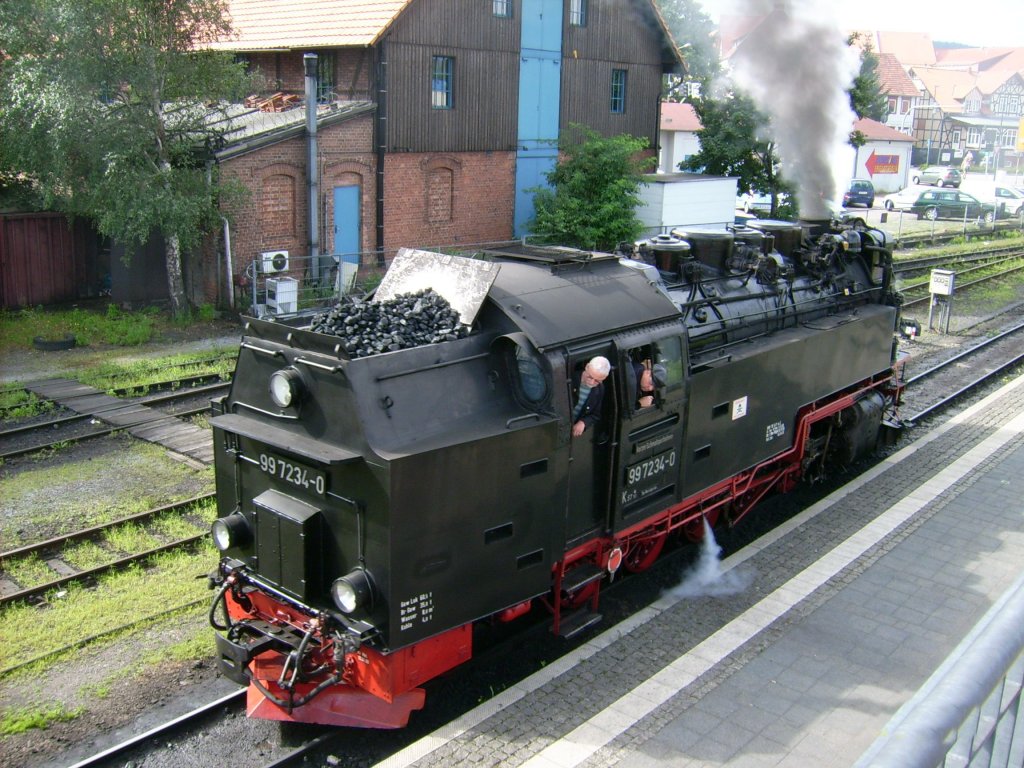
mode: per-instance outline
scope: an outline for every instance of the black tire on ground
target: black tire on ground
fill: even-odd
[[[42,351],[57,351],[66,350],[76,347],[77,340],[74,334],[66,333],[63,338],[57,339],[49,339],[39,336],[34,337],[33,342],[33,347]]]

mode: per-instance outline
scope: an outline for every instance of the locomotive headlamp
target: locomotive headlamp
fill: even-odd
[[[251,537],[249,526],[244,516],[237,514],[217,519],[211,526],[211,534],[216,547],[222,551],[245,544]]]
[[[304,383],[298,370],[292,367],[274,371],[270,378],[269,387],[272,400],[279,408],[287,408],[297,403],[304,391]]]
[[[344,613],[349,614],[362,607],[369,601],[372,589],[368,574],[363,569],[355,569],[346,575],[335,580],[331,588],[331,595],[338,608]]]

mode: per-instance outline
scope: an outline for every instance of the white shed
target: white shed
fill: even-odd
[[[676,227],[699,227],[722,228],[734,222],[737,187],[736,177],[724,177],[685,173],[668,174],[648,174],[643,177],[644,184],[640,190],[641,204],[637,211],[638,217],[645,226],[644,238],[670,231]]]

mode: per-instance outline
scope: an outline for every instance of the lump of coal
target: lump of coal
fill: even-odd
[[[446,299],[430,288],[413,293],[400,294],[391,299],[377,303],[346,296],[337,305],[326,312],[315,315],[310,329],[314,332],[338,336],[344,339],[343,346],[350,358],[354,358],[444,341],[453,340],[467,336],[470,329],[459,322],[459,316]]]

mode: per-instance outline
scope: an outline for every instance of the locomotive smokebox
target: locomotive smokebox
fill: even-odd
[[[750,227],[761,231],[773,238],[775,250],[787,257],[791,257],[795,250],[799,248],[802,238],[802,231],[801,226],[792,222],[767,219],[763,219],[750,222]]]
[[[725,271],[733,249],[733,234],[727,231],[695,228],[683,230],[673,230],[672,235],[685,240],[689,243],[695,258],[702,263],[720,271]]]
[[[653,254],[656,266],[661,271],[678,274],[681,262],[690,257],[691,247],[689,243],[671,234],[660,234],[651,238],[647,242],[647,246]]]

